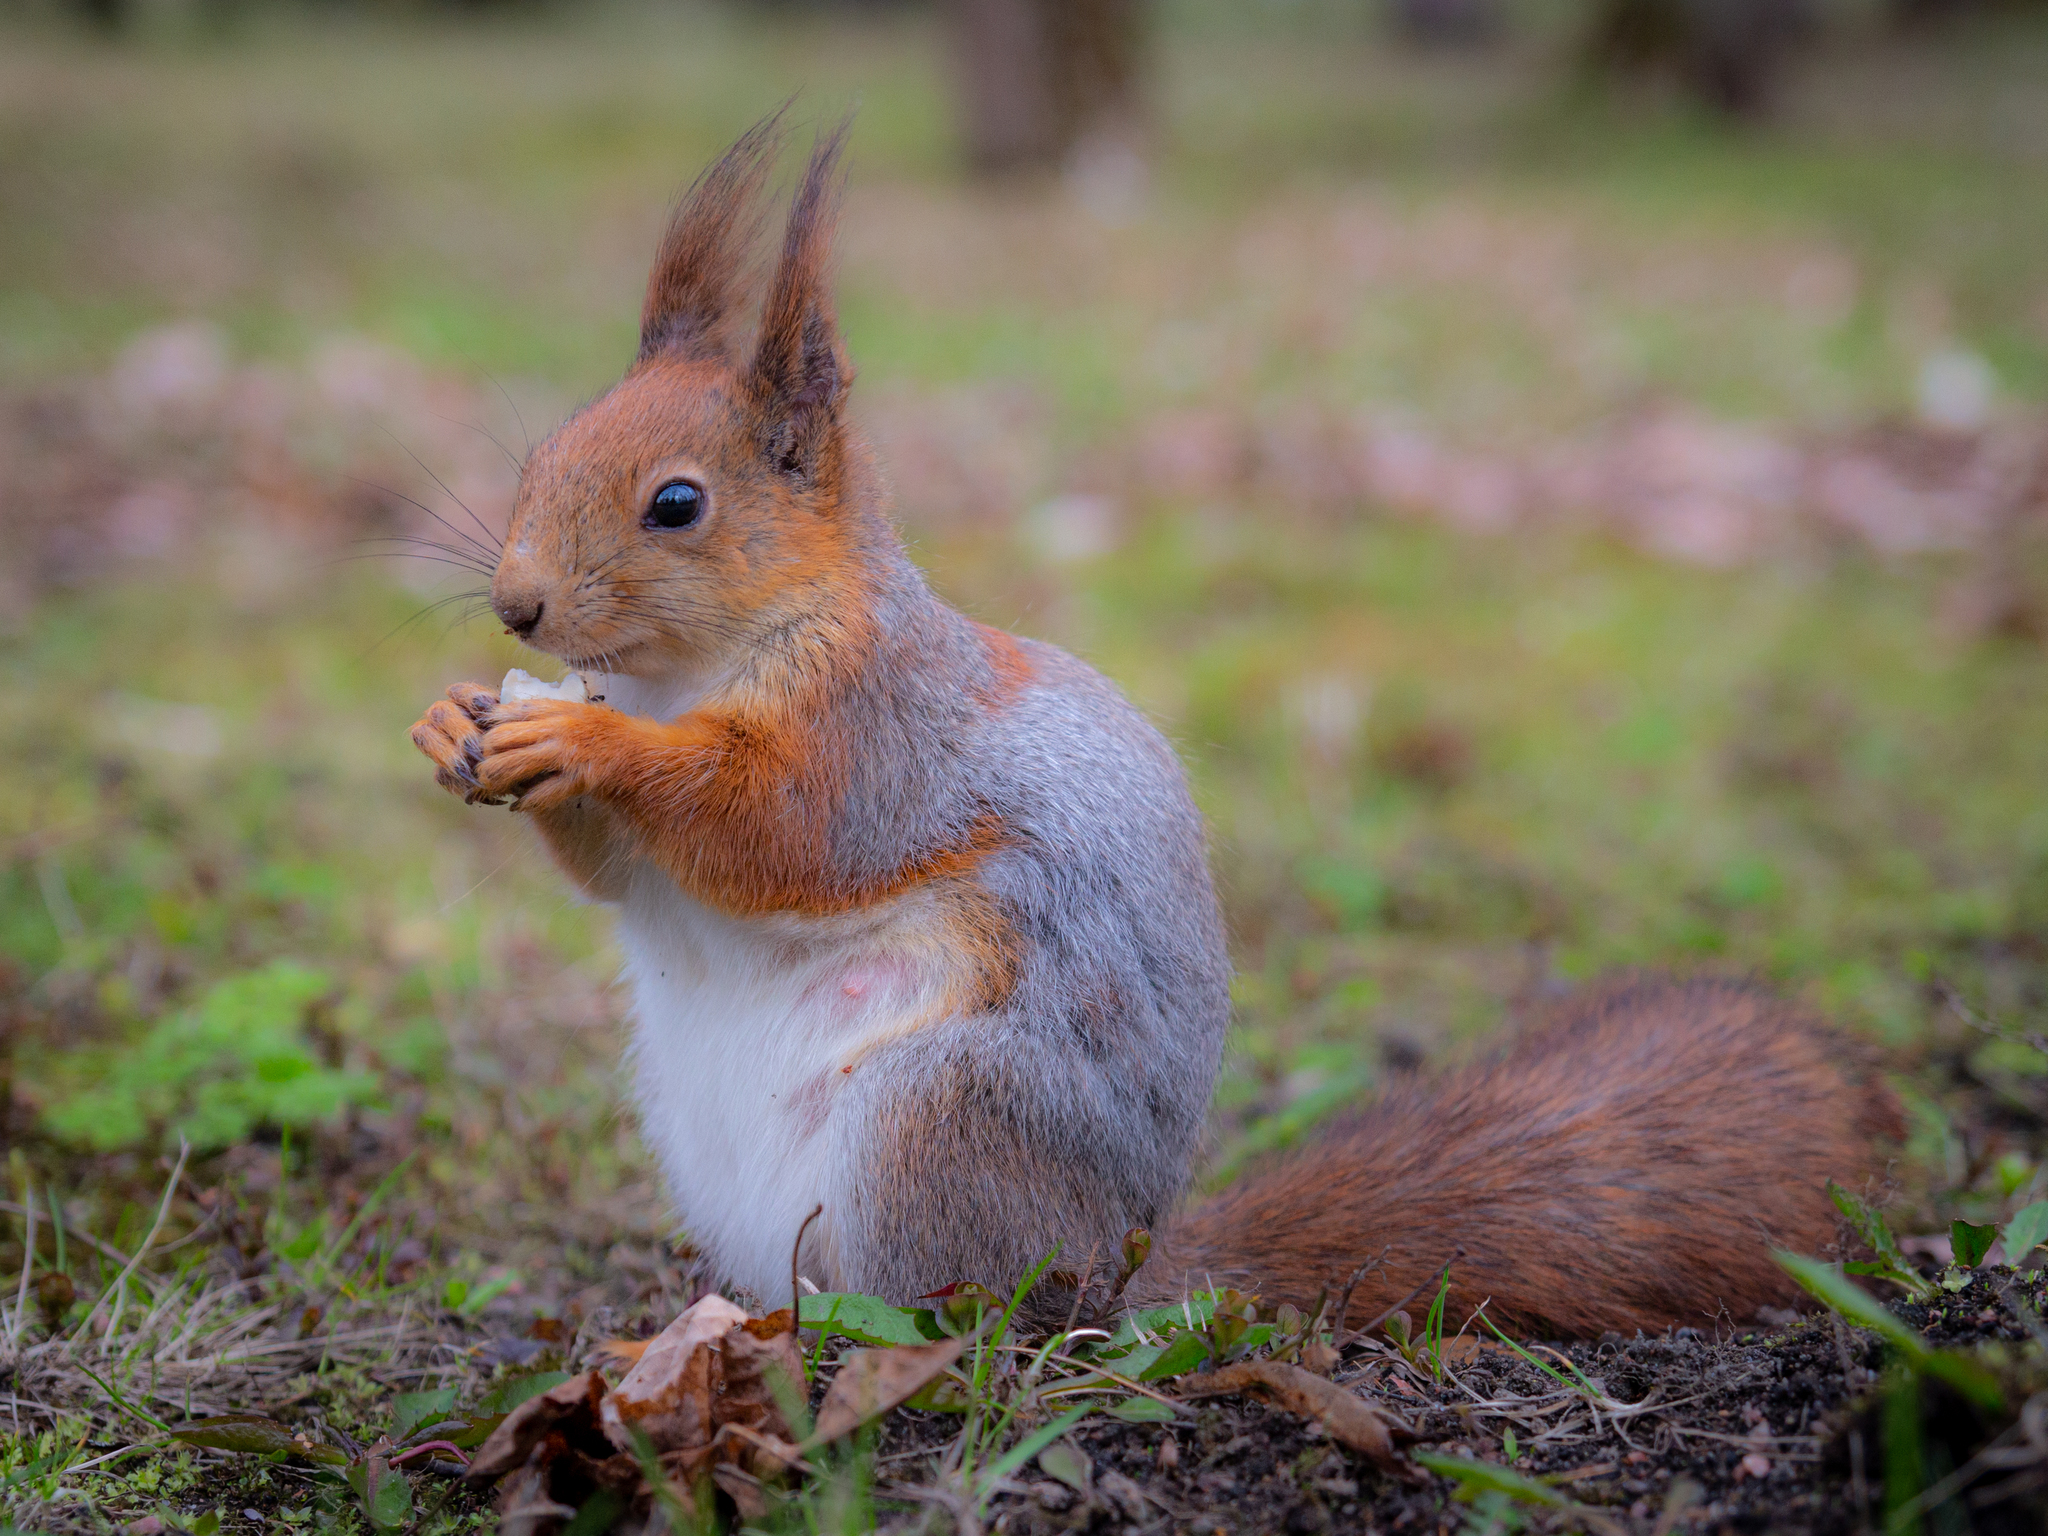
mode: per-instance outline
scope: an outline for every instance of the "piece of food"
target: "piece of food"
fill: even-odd
[[[558,700],[581,703],[587,701],[587,689],[579,672],[570,671],[559,684],[550,684],[518,668],[512,668],[506,675],[500,688],[500,703],[509,704],[531,700]]]

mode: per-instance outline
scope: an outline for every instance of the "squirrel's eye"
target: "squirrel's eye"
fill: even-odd
[[[689,527],[701,518],[705,505],[705,497],[700,487],[688,481],[671,481],[657,490],[643,519],[644,526],[658,529],[677,529]]]

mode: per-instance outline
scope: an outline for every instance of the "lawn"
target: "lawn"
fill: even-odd
[[[1628,964],[1760,974],[1886,1051],[1913,1121],[1891,1220],[1908,1233],[2005,1218],[2046,1193],[2048,942],[2048,554],[2023,467],[2048,439],[2048,29],[2020,18],[1902,42],[1860,31],[1802,61],[1776,121],[1728,129],[1656,96],[1575,90],[1548,33],[1479,57],[1416,57],[1317,7],[1231,12],[1167,7],[1151,182],[1133,197],[1049,182],[977,187],[951,161],[941,42],[920,13],[617,7],[414,24],[259,11],[225,37],[154,28],[116,47],[16,19],[0,51],[0,206],[32,212],[0,222],[0,811],[0,1137],[8,1151],[0,1278],[23,1273],[26,1209],[42,1223],[27,1334],[91,1333],[97,1297],[146,1238],[157,1257],[106,1303],[129,1310],[78,1369],[16,1376],[0,1461],[25,1529],[92,1529],[165,1507],[324,1520],[280,1470],[228,1486],[189,1451],[58,1474],[186,1413],[299,1402],[360,1433],[402,1388],[485,1388],[559,1347],[532,1320],[564,1318],[575,1346],[673,1314],[698,1281],[621,1096],[622,1006],[604,914],[575,904],[515,818],[440,794],[405,730],[444,686],[522,662],[514,642],[461,615],[465,576],[365,540],[501,521],[522,447],[629,357],[643,267],[668,200],[711,152],[793,90],[806,117],[858,105],[841,279],[859,409],[883,452],[915,552],[941,591],[979,618],[1068,646],[1118,681],[1178,743],[1207,816],[1240,978],[1206,1178],[1213,1182],[1414,1061],[1454,1060],[1572,981]],[[1941,431],[1919,422],[1930,356],[1987,366],[1997,386],[1985,420]],[[1888,523],[1827,490],[1861,473],[1926,494]],[[260,1338],[281,1346],[209,1375],[203,1359]]]

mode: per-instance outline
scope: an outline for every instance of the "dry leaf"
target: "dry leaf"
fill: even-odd
[[[1312,1339],[1301,1347],[1299,1361],[1303,1368],[1320,1377],[1330,1377],[1341,1361],[1340,1353],[1329,1344],[1319,1339]]]
[[[1348,1390],[1293,1365],[1266,1360],[1246,1360],[1186,1379],[1181,1385],[1182,1397],[1203,1397],[1242,1393],[1269,1402],[1301,1417],[1320,1421],[1333,1440],[1365,1457],[1384,1471],[1404,1471],[1407,1464],[1394,1448],[1393,1433],[1409,1434],[1407,1426],[1385,1416]]]
[[[807,1395],[805,1370],[793,1312],[783,1308],[761,1319],[746,1318],[722,1338],[719,1348],[722,1382],[714,1413],[714,1429],[739,1428],[787,1441],[792,1434],[781,1404],[803,1402]]]
[[[688,1308],[648,1345],[640,1358],[598,1409],[606,1437],[621,1451],[633,1450],[635,1429],[646,1435],[660,1453],[708,1448],[717,1428],[712,1419],[714,1344],[749,1317],[743,1308],[713,1293]]]
[[[923,1345],[858,1350],[844,1356],[817,1414],[815,1431],[805,1445],[819,1445],[838,1438],[907,1401],[958,1359],[966,1340],[958,1337]]]
[[[480,1482],[498,1478],[526,1464],[534,1450],[551,1435],[560,1433],[565,1441],[601,1457],[610,1455],[614,1449],[600,1434],[598,1410],[607,1388],[602,1377],[594,1370],[568,1380],[520,1405],[507,1415],[478,1450],[465,1475]]]
[[[1093,1481],[1091,1459],[1069,1440],[1059,1439],[1040,1450],[1037,1460],[1042,1472],[1085,1496],[1090,1492]]]
[[[630,1529],[649,1518],[655,1496],[642,1458],[649,1449],[659,1461],[658,1477],[690,1490],[711,1479],[750,1520],[764,1517],[773,1508],[770,1484],[791,1471],[811,1470],[792,1439],[780,1402],[803,1400],[805,1376],[792,1313],[786,1309],[757,1320],[720,1295],[703,1298],[637,1351],[635,1362],[615,1389],[593,1370],[534,1398],[509,1415],[480,1450],[469,1475],[482,1480],[503,1478],[500,1515],[512,1536],[551,1536],[598,1492],[616,1500],[619,1519]]]
[[[715,1293],[695,1303],[649,1343],[632,1369],[599,1407],[600,1421],[611,1444],[623,1452],[633,1450],[635,1432],[647,1436],[669,1473],[689,1486],[708,1474],[716,1463],[732,1461],[756,1476],[777,1476],[786,1461],[758,1454],[752,1438],[719,1438],[728,1426],[785,1445],[792,1436],[778,1401],[778,1393],[800,1401],[805,1393],[803,1363],[791,1313],[786,1309],[759,1320]]]

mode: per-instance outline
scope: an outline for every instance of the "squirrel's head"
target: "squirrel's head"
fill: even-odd
[[[851,371],[837,332],[828,269],[844,128],[818,143],[796,193],[750,349],[738,343],[748,252],[759,225],[759,194],[779,143],[778,118],[754,128],[696,181],[671,218],[647,286],[638,356],[620,384],[559,427],[529,457],[491,590],[492,609],[518,637],[577,666],[644,676],[703,671],[754,646],[767,631],[830,605],[849,575],[849,553],[859,541],[859,448],[843,415]]]

